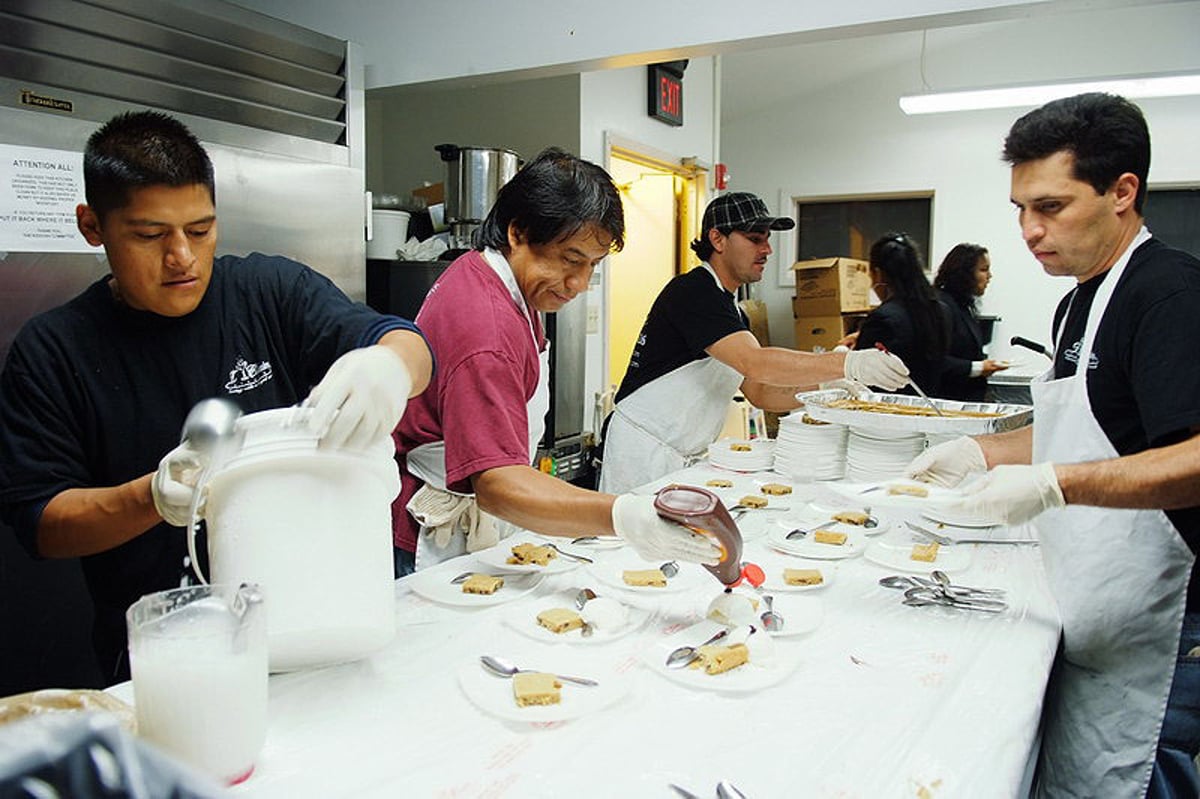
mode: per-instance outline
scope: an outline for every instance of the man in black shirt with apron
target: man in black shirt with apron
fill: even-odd
[[[1200,260],[1156,241],[1144,227],[1142,214],[1149,163],[1149,132],[1139,109],[1121,97],[1087,94],[1050,103],[1016,121],[1005,142],[1004,157],[1012,166],[1012,194],[1026,243],[1048,274],[1075,277],[1077,287],[1061,302],[1055,320],[1054,366],[1032,386],[1035,424],[1001,435],[958,439],[931,449],[909,466],[910,476],[952,486],[973,470],[993,469],[957,509],[1018,524],[1036,517],[1046,575],[1064,624],[1062,643],[1045,699],[1043,745],[1034,787],[1037,795],[1107,797],[1200,795],[1194,759],[1200,747],[1200,604],[1192,568],[1200,531],[1200,366],[1192,349],[1200,337]]]

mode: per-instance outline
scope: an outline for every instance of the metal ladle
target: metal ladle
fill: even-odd
[[[206,487],[212,473],[226,457],[240,448],[245,433],[236,425],[243,412],[234,402],[222,398],[209,398],[196,403],[186,416],[181,435],[181,443],[187,443],[197,454],[202,469],[194,487],[188,515],[187,539],[188,551],[193,570],[203,584],[208,582],[200,569],[195,542],[200,508]]]

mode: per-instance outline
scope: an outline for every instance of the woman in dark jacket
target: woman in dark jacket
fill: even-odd
[[[984,401],[988,376],[1008,366],[1000,362],[986,358],[983,349],[983,335],[977,316],[976,299],[983,295],[990,280],[990,260],[987,249],[977,244],[961,243],[952,248],[939,267],[934,283],[938,291],[938,298],[945,308],[951,322],[951,334],[945,359],[940,396],[963,401]]]
[[[939,395],[944,358],[946,354],[949,335],[949,323],[945,313],[925,275],[920,254],[911,239],[904,233],[889,233],[872,245],[869,257],[870,272],[874,289],[882,304],[868,315],[859,332],[855,349],[867,349],[881,344],[904,361],[917,385],[928,395]],[[902,393],[915,393],[909,386]]]

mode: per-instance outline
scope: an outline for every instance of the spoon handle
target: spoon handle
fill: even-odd
[[[558,674],[554,675],[557,679],[588,687],[595,687],[599,685],[597,681],[586,678],[576,677]]]

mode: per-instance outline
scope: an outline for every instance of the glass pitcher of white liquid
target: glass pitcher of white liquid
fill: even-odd
[[[262,594],[257,585],[208,585],[186,587],[145,595],[127,610],[130,658],[139,735],[229,785],[248,779],[265,740],[267,700],[267,639]]]

